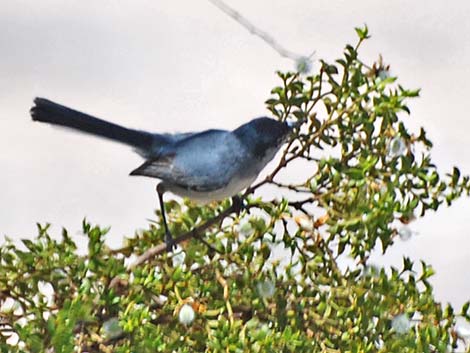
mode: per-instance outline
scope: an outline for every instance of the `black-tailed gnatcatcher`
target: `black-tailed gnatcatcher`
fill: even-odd
[[[213,129],[199,132],[168,134],[152,133],[130,129],[105,121],[42,98],[36,98],[30,112],[33,120],[67,127],[123,143],[132,146],[147,161],[129,174],[158,178],[162,181],[156,186],[166,234],[166,243],[170,249],[174,244],[167,224],[163,200],[163,192],[168,191],[180,196],[204,203],[233,196],[249,186],[286,141],[294,126],[299,124],[290,124],[265,117],[254,119],[232,131],[218,130]]]

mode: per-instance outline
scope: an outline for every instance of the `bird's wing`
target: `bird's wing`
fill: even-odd
[[[130,173],[130,175],[138,175],[158,178],[181,186],[186,187],[200,191],[204,191],[203,186],[207,184],[202,179],[195,180],[194,176],[190,175],[181,168],[178,167],[175,163],[176,153],[168,153],[166,154],[154,159],[150,159],[146,161],[141,165]]]
[[[181,187],[197,191],[211,191],[219,189],[227,185],[233,176],[240,171],[242,160],[240,141],[228,132],[220,130],[210,130],[191,135],[176,142],[172,148],[168,149],[156,158],[148,160],[132,172],[131,175],[140,175],[158,178],[162,180]]]

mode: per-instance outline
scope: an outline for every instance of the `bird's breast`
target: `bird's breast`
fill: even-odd
[[[253,183],[256,178],[256,174],[255,176],[246,177],[246,178],[235,177],[230,180],[228,184],[220,188],[214,190],[208,191],[203,191],[193,190],[189,188],[185,188],[177,185],[166,185],[166,188],[172,193],[181,197],[185,197],[190,199],[193,201],[204,204],[214,201],[218,201],[234,196],[243,190],[247,188]]]

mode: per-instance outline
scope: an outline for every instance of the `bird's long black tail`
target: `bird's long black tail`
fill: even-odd
[[[89,133],[94,135],[103,137],[132,146],[140,150],[147,151],[151,148],[154,141],[154,135],[150,133],[142,131],[130,129],[96,118],[92,116],[72,109],[43,98],[35,98],[34,102],[35,104],[30,111],[31,116],[34,121],[45,122]]]

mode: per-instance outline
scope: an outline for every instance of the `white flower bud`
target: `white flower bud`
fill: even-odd
[[[179,253],[175,253],[172,257],[172,261],[173,267],[178,267],[183,265],[185,260],[186,255],[184,251],[180,251]]]
[[[248,237],[252,235],[254,231],[252,225],[249,223],[251,222],[244,222],[238,226],[238,230],[242,236]]]
[[[387,69],[381,69],[378,73],[378,75],[377,75],[380,80],[384,80],[390,77],[390,71]]]
[[[312,67],[311,61],[309,57],[301,56],[303,57],[300,57],[296,60],[295,65],[296,71],[302,74],[307,74],[311,69],[311,65]]]
[[[406,241],[410,239],[412,237],[413,233],[413,231],[407,226],[403,226],[398,230],[398,234],[400,238],[402,241]]]
[[[393,329],[399,334],[405,334],[410,330],[411,326],[411,322],[407,315],[408,314],[402,314],[395,316],[392,320],[392,329]]]
[[[257,283],[257,290],[259,295],[263,298],[269,298],[273,296],[275,292],[275,286],[273,282],[269,280],[265,280],[265,281]]]
[[[389,153],[392,157],[396,157],[400,156],[404,154],[406,150],[406,144],[404,140],[404,139],[399,136],[395,136],[390,142],[389,147]]]
[[[112,339],[117,337],[121,335],[123,331],[119,325],[119,321],[117,317],[113,317],[103,323],[103,334],[106,339]]]
[[[195,318],[195,314],[194,310],[191,305],[187,304],[185,304],[180,308],[179,315],[179,322],[185,325],[188,325],[192,323]]]

